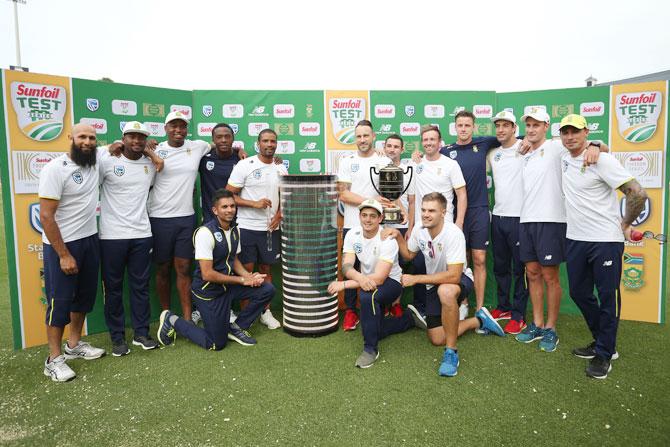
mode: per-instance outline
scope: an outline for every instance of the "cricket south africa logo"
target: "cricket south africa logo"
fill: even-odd
[[[657,124],[662,108],[662,93],[659,91],[644,91],[646,92],[624,93],[617,95],[615,105],[619,131],[620,135],[626,140],[632,143],[640,143],[649,140],[654,134],[657,128]]]
[[[19,128],[27,137],[37,141],[44,142],[54,140],[62,133],[64,124],[64,117],[67,105],[66,92],[64,87],[50,85],[29,83],[17,81],[11,83],[11,97],[14,110],[16,114]]]
[[[366,108],[366,100],[363,98],[331,98],[328,105],[329,112],[332,122],[332,126],[333,136],[340,142],[344,144],[354,144],[355,140],[355,127],[358,122],[365,118]]]

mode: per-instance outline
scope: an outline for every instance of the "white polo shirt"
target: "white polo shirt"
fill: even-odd
[[[463,264],[463,273],[473,281],[473,275],[471,270],[467,267],[466,248],[465,238],[462,231],[452,222],[445,222],[442,230],[433,240],[427,228],[417,227],[412,233],[408,241],[408,248],[411,252],[418,253],[420,250],[424,255],[427,275],[447,271],[448,265],[459,264]],[[426,284],[427,290],[432,288],[436,285]]]
[[[491,169],[494,186],[494,193],[495,201],[492,215],[508,217],[520,217],[523,201],[523,187],[522,176],[524,157],[517,152],[522,141],[516,140],[513,146],[506,148],[499,147],[489,152],[488,157],[488,161]]]
[[[162,171],[156,175],[153,187],[149,195],[148,212],[150,217],[164,218],[189,216],[194,214],[193,201],[193,191],[200,160],[204,155],[210,152],[210,144],[201,140],[185,140],[183,146],[176,148],[171,146],[166,142],[160,143],[155,150],[156,154],[164,160],[164,166]]]
[[[67,152],[49,161],[40,172],[38,192],[39,198],[58,200],[59,202],[55,215],[55,219],[64,242],[69,242],[81,239],[97,233],[96,211],[98,200],[99,175],[98,166],[88,167],[80,167],[72,161]],[[43,231],[42,241],[47,244],[51,244]],[[99,160],[101,150],[97,150]]]
[[[615,157],[607,153],[600,154],[597,164],[583,168],[584,152],[574,159],[567,151],[562,156],[562,183],[564,192],[567,216],[567,228],[566,237],[573,240],[596,242],[625,242],[621,226],[621,218],[617,198],[616,190],[621,186],[634,178],[619,162]]]
[[[238,162],[234,167],[228,181],[231,186],[241,189],[240,195],[241,199],[257,201],[266,198],[272,201],[272,208],[268,209],[257,209],[249,207],[238,207],[237,214],[237,223],[241,229],[260,231],[267,231],[269,221],[276,213],[279,207],[280,200],[279,191],[280,175],[287,175],[287,170],[283,164],[267,163],[262,162],[256,154]]]
[[[559,141],[547,140],[539,148],[524,155],[523,160],[524,165],[522,170],[523,188],[523,201],[520,218],[520,223],[543,222],[566,223],[566,215],[562,189],[561,168],[561,156],[567,151]]]
[[[337,182],[351,184],[350,191],[366,198],[375,198],[380,195],[375,189],[371,182],[370,173],[370,168],[374,167],[378,170],[388,165],[391,161],[388,157],[380,156],[371,149],[374,153],[369,157],[360,157],[357,151],[352,154],[341,158],[339,164]],[[359,211],[356,205],[344,204],[344,221],[343,228],[352,228],[359,225]],[[378,182],[378,175],[373,174],[373,178]]]
[[[442,194],[447,201],[447,212],[445,216],[445,222],[453,222],[454,216],[454,208],[453,201],[455,189],[465,186],[465,181],[460,167],[457,162],[441,154],[438,159],[432,161],[425,158],[418,165],[414,165],[414,174],[416,178],[413,187],[413,192],[415,196],[415,227],[421,227],[421,208],[422,198],[429,193],[434,192],[438,192]]]
[[[156,171],[152,161],[143,155],[137,160],[131,160],[122,155],[119,157],[109,156],[106,146],[99,149],[103,155],[99,161],[100,179],[102,184],[100,196],[100,228],[99,235],[100,239],[133,239],[151,237],[152,233],[147,210],[147,201],[150,188],[154,181]]]
[[[381,227],[376,235],[372,238],[368,239],[364,237],[363,230],[359,225],[351,228],[346,235],[343,244],[343,253],[351,253],[355,254],[360,263],[361,273],[364,275],[370,275],[374,273],[376,266],[379,261],[386,262],[391,264],[391,270],[388,277],[399,282],[401,282],[402,271],[398,262],[398,246],[396,240],[391,238],[384,240],[381,239]]]

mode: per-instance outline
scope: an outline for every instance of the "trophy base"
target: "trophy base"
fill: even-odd
[[[382,224],[399,224],[403,222],[402,214],[399,208],[385,208],[384,210]]]

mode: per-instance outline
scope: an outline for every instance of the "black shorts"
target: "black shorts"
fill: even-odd
[[[426,299],[426,320],[428,328],[429,329],[436,327],[442,326],[441,317],[442,306],[437,292],[439,287],[437,285],[427,290]],[[460,288],[460,292],[457,300],[457,304],[460,305],[471,293],[474,287],[474,282],[462,272],[459,284]]]

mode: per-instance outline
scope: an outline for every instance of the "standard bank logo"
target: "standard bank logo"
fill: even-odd
[[[33,140],[43,142],[54,140],[62,133],[67,105],[66,91],[64,87],[49,85],[28,83],[17,81],[11,83],[11,98],[13,107],[17,117],[18,126],[27,137]]]
[[[43,233],[43,228],[41,224],[40,217],[40,203],[33,203],[29,205],[29,220],[32,228],[38,233]]]

